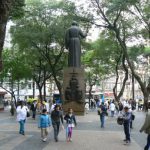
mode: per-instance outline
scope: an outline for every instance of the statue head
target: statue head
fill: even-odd
[[[78,23],[75,21],[73,21],[72,24],[74,26],[78,26]]]

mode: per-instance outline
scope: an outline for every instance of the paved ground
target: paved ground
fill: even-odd
[[[134,128],[131,133],[131,135],[132,141],[130,145],[124,145],[123,138],[124,140],[124,135],[122,126],[117,125],[116,120],[116,118],[112,118],[108,117],[106,120],[106,125],[104,129],[100,129],[99,117],[96,112],[97,111],[90,112],[86,115],[77,117],[77,120],[78,124],[77,128],[74,128],[73,137],[73,142],[66,142],[65,137],[65,130],[61,130],[59,137],[59,142],[57,143],[56,144],[53,138],[53,133],[52,126],[49,130],[49,134],[48,141],[44,143],[40,140],[40,131],[37,127],[37,120],[33,120],[29,118],[26,124],[26,135],[22,136],[18,134],[18,129],[19,125],[16,121],[15,117],[11,117],[7,111],[0,113],[0,150],[68,150],[105,150],[142,150],[144,145],[146,141],[146,136],[143,132],[143,134],[139,133],[139,130],[143,122],[145,114],[142,112],[136,112],[136,118],[134,122]]]

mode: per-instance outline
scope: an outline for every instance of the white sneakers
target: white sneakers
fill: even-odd
[[[42,141],[45,142],[47,141],[47,138],[43,138]]]

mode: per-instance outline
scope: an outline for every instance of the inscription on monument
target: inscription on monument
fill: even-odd
[[[68,101],[76,101],[81,103],[82,101],[83,103],[82,98],[83,96],[82,97],[83,92],[82,94],[82,90],[79,89],[79,84],[77,79],[74,74],[73,76],[72,74],[72,76],[69,82],[69,86],[66,88],[65,93],[65,99]]]

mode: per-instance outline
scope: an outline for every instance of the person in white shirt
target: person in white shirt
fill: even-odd
[[[125,100],[123,102],[123,106],[125,109],[126,105],[128,108],[128,102],[129,101]]]
[[[24,127],[27,115],[27,111],[28,111],[30,110],[26,107],[28,106],[25,106],[23,101],[19,101],[19,105],[18,105],[16,110],[17,114],[17,121],[19,122],[20,126],[19,134],[25,135],[25,130],[24,132],[25,128]]]
[[[115,106],[114,102],[111,102],[110,106],[109,107],[109,108],[111,112],[111,117],[114,117],[115,111]]]
[[[86,103],[85,106],[85,113],[88,114],[89,108],[89,103]]]
[[[53,111],[56,105],[56,102],[54,100],[53,102],[50,109],[50,113]]]
[[[47,101],[46,99],[45,101],[45,109],[47,110],[47,114],[51,113],[50,112],[50,107],[48,102]]]

